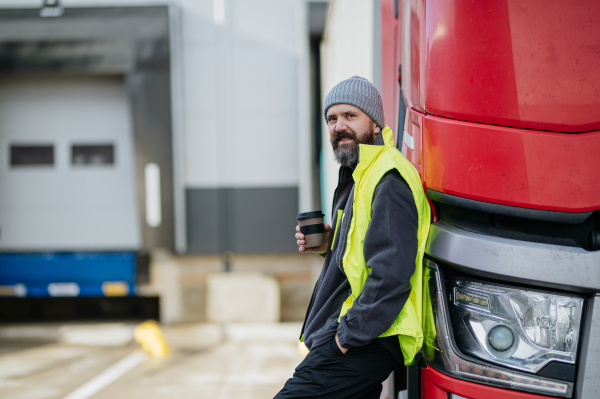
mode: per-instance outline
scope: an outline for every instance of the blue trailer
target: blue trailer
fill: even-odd
[[[136,263],[137,257],[135,252],[86,252],[64,253],[0,253],[0,296],[33,297],[117,296],[133,296],[136,292]]]

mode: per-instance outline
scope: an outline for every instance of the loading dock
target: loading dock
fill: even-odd
[[[138,254],[158,248],[175,250],[174,188],[172,98],[173,83],[171,51],[174,10],[167,6],[61,8],[57,3],[54,7],[0,10],[0,248],[4,257],[0,261],[5,270],[18,271],[0,275],[3,295],[26,296],[130,296],[136,294],[137,274],[147,273],[147,266],[138,262]],[[93,267],[100,257],[106,266],[118,253],[133,260],[135,267],[126,266],[116,275],[111,267]],[[46,262],[45,273],[27,273],[33,263]],[[149,302],[155,310],[132,313],[157,314],[158,300]],[[107,302],[97,301],[100,314]],[[71,263],[56,262],[69,258]]]

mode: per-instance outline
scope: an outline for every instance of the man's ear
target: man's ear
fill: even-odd
[[[376,124],[375,123],[375,128],[374,130],[375,134],[379,134],[380,133],[382,129]]]

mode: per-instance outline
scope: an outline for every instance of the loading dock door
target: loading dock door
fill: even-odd
[[[139,249],[140,236],[136,195],[131,121],[127,96],[122,77],[89,76],[82,77],[12,77],[0,78],[0,251],[54,251]]]

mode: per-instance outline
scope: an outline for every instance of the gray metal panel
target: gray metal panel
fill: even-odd
[[[283,187],[281,188],[254,188],[230,189],[231,206],[230,233],[229,237],[232,243],[232,250],[239,252],[269,252],[294,251],[298,250],[294,236],[298,209],[298,187]]]
[[[329,3],[328,1],[318,2],[314,1],[308,3],[309,33],[312,36],[316,36],[320,38],[324,32],[326,19],[327,15],[327,11]]]
[[[584,321],[584,329],[581,343],[579,367],[575,394],[575,398],[580,399],[595,399],[600,398],[600,294],[587,301],[587,309]]]
[[[164,6],[147,7],[66,8],[60,18],[39,18],[39,9],[0,9],[0,69],[4,72],[31,72],[116,73],[121,73],[136,69],[169,65],[168,26],[168,7]]]
[[[38,8],[2,9],[0,15],[0,35],[4,41],[10,41],[17,42],[23,40],[30,41],[47,40],[51,41],[60,40],[94,41],[105,39],[161,39],[168,36],[168,29],[167,6],[134,6],[130,7],[63,7],[64,12],[60,17],[52,18],[42,18]],[[23,20],[29,20],[30,24],[25,26],[21,24]],[[73,38],[73,33],[80,35]]]
[[[186,189],[186,200],[187,250],[191,253],[219,253],[219,219],[217,210],[219,202],[218,200],[219,194],[218,189]]]
[[[437,221],[431,227],[426,249],[426,253],[435,258],[451,264],[468,273],[520,283],[527,283],[540,286],[583,292],[600,292],[600,251],[587,251],[583,249],[513,240],[474,233],[451,226],[441,221]]]
[[[142,240],[145,248],[174,248],[173,174],[171,127],[170,87],[170,78],[168,74],[157,71],[136,71],[127,75],[126,82],[131,103],[133,122],[133,133],[136,152],[135,156],[138,199],[138,208],[140,213]],[[146,222],[146,203],[144,199],[145,191],[144,168],[149,163],[155,163],[160,166],[161,188],[160,186],[162,222],[160,226],[150,227]]]
[[[169,6],[170,56],[171,88],[171,107],[172,113],[171,117],[172,125],[173,188],[173,202],[175,246],[177,253],[186,253],[185,197],[185,158],[186,154],[185,150],[183,96],[183,77],[182,34],[181,13],[179,7]]]
[[[298,207],[298,187],[280,187],[276,188],[254,188],[186,189],[187,209],[188,251],[194,253],[221,253],[229,251],[238,252],[295,252],[297,248],[294,237]]]

